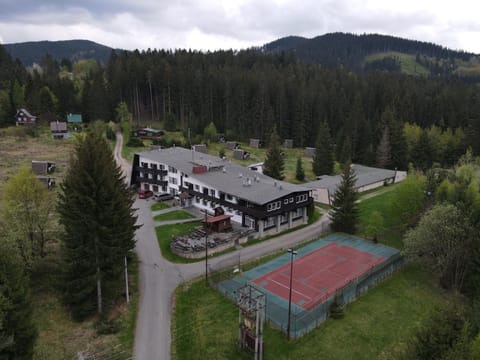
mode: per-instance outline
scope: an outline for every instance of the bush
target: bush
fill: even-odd
[[[96,322],[95,326],[97,334],[100,335],[114,334],[117,333],[120,329],[120,325],[118,321],[105,319],[106,318],[101,318]]]
[[[137,138],[131,138],[126,145],[126,146],[131,147],[143,147],[144,145],[143,141],[141,139]]]
[[[112,126],[107,126],[106,129],[106,136],[108,140],[115,140],[116,138],[115,133],[111,127]]]
[[[336,295],[333,301],[330,305],[329,309],[330,317],[333,319],[340,319],[344,317],[344,308],[340,304],[337,296]]]

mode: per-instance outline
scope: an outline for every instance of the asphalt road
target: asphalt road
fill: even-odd
[[[138,224],[142,225],[136,232],[136,250],[139,259],[140,293],[139,306],[135,334],[134,359],[141,360],[170,360],[170,348],[171,336],[170,329],[173,292],[178,285],[193,278],[204,275],[205,269],[204,262],[189,264],[174,264],[165,260],[161,255],[156,237],[154,225],[150,208],[152,200],[137,199],[134,205],[137,210]],[[291,233],[251,246],[234,251],[208,260],[210,267],[216,268],[232,266],[241,262],[260,257],[281,249],[286,249],[302,242],[314,239],[326,230],[330,221],[327,216],[323,216],[320,220],[313,224]],[[114,152],[116,160],[129,180],[130,164],[120,156],[123,140],[121,134],[117,134],[116,148]]]

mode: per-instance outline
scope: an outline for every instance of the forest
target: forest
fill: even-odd
[[[64,119],[67,113],[81,112],[86,122],[115,120],[115,109],[121,101],[126,103],[135,123],[141,121],[170,130],[190,131],[193,136],[200,134],[212,120],[219,133],[232,140],[246,140],[251,137],[267,141],[272,128],[276,125],[281,139],[293,139],[295,147],[316,146],[320,124],[326,121],[331,132],[337,160],[374,164],[383,138],[400,158],[385,165],[404,169],[416,159],[413,149],[418,144],[422,130],[427,132],[426,148],[438,146],[436,135],[443,136],[450,149],[433,151],[425,161],[429,164],[451,165],[470,146],[477,155],[480,149],[475,140],[479,131],[480,100],[477,85],[456,76],[433,77],[408,76],[397,72],[373,71],[359,75],[346,66],[328,67],[301,61],[292,54],[281,52],[268,54],[257,50],[203,52],[182,50],[173,51],[157,50],[126,52],[113,51],[107,64],[103,65],[92,60],[75,62],[65,59],[58,61],[47,55],[41,61],[41,71],[27,71],[19,61],[12,61],[4,49],[0,47],[0,126],[13,125],[15,109],[25,106],[32,113],[45,120]],[[406,127],[421,128],[409,139]]]

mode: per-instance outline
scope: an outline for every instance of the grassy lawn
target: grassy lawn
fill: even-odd
[[[106,335],[98,335],[95,328],[96,317],[80,322],[76,322],[72,320],[67,308],[62,304],[61,281],[62,265],[60,257],[60,242],[56,239],[49,239],[46,245],[46,256],[35,264],[31,277],[32,298],[34,311],[33,319],[38,332],[38,336],[34,349],[33,360],[52,360],[77,359],[77,352],[86,351],[96,354],[107,351],[118,360],[130,358],[133,350],[133,331],[135,327],[138,291],[138,274],[136,257],[133,253],[129,265],[129,277],[131,297],[131,302],[128,307],[125,303],[124,298],[120,298],[109,316],[119,323],[119,330],[116,334]],[[52,175],[55,179],[57,184],[53,191],[59,191],[59,186],[66,173],[70,157],[75,147],[77,133],[72,138],[60,140],[52,139],[48,126],[40,126],[36,137],[31,137],[24,134],[25,129],[12,127],[0,129],[0,156],[2,160],[0,164],[0,193],[5,182],[18,171],[19,166],[25,164],[30,168],[32,160],[47,160],[56,162],[56,169]]]
[[[151,211],[156,211],[166,209],[171,207],[171,206],[164,202],[155,202],[151,207]]]
[[[37,360],[52,360],[75,359],[78,352],[89,352],[95,354],[101,353],[108,349],[115,359],[125,359],[130,358],[133,350],[134,333],[138,302],[138,262],[135,254],[132,254],[132,258],[129,262],[129,271],[130,305],[125,304],[124,298],[120,298],[117,304],[110,313],[109,317],[119,323],[119,330],[116,334],[98,335],[96,331],[96,316],[81,322],[76,322],[72,320],[67,308],[62,304],[61,293],[58,289],[60,268],[55,252],[51,252],[37,267],[32,280],[32,286],[34,314],[34,321],[39,334],[35,345],[33,358]]]
[[[165,221],[178,220],[195,218],[195,216],[183,210],[175,210],[162,214],[160,214],[154,217],[155,222],[156,221]]]
[[[295,178],[297,158],[301,157],[306,179],[314,180],[316,177],[313,172],[312,167],[312,158],[304,156],[304,149],[296,148],[283,148],[285,155],[284,169],[285,181],[293,183],[301,183]],[[247,146],[247,144],[238,142],[242,148],[250,153],[250,158],[247,160],[238,160],[233,158],[233,153],[231,150],[225,149],[225,154],[228,159],[240,165],[245,166],[255,163],[263,162],[265,160],[267,148],[262,148],[258,149]],[[211,143],[208,147],[208,154],[215,156],[219,156],[220,149],[225,147],[225,144],[215,143]]]
[[[193,231],[194,228],[200,226],[200,222],[191,222],[189,223],[175,224],[156,227],[156,232],[157,238],[162,255],[166,259],[172,262],[179,263],[188,263],[201,261],[203,259],[188,259],[175,255],[171,250],[170,245],[171,239],[175,236]]]
[[[344,318],[340,320],[329,320],[302,338],[288,342],[285,335],[279,331],[267,325],[264,338],[265,342],[265,359],[318,359],[320,355],[322,359],[391,359],[403,349],[408,338],[427,316],[431,307],[446,300],[444,294],[433,285],[429,276],[416,268],[407,267],[368,292],[346,308]],[[177,289],[175,313],[172,324],[172,359],[178,360],[189,359],[249,359],[250,357],[237,351],[236,343],[238,334],[238,311],[235,305],[213,289],[206,288],[202,279],[186,285],[182,285]]]
[[[360,212],[359,221],[358,234],[362,234],[368,220],[373,211],[378,211],[383,216],[385,229],[379,236],[379,240],[380,242],[398,249],[402,249],[403,245],[402,238],[403,234],[399,230],[399,224],[397,219],[393,217],[390,211],[395,192],[395,188],[393,191],[388,191],[381,194],[361,201],[359,205]]]

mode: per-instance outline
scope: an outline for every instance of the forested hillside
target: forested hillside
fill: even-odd
[[[476,140],[480,134],[480,98],[477,86],[465,82],[458,78],[435,78],[406,76],[402,74],[373,71],[365,75],[357,75],[345,67],[322,67],[312,64],[298,62],[294,57],[283,54],[262,54],[253,49],[245,51],[220,51],[209,53],[186,51],[158,51],[113,53],[105,67],[94,63],[83,72],[83,78],[75,73],[72,81],[68,76],[60,76],[66,69],[49,57],[42,59],[43,73],[28,74],[4,55],[2,69],[14,69],[2,73],[2,90],[0,98],[0,121],[3,126],[13,124],[15,108],[25,105],[33,113],[42,117],[63,117],[70,112],[82,112],[86,121],[115,119],[115,109],[120,102],[125,102],[136,120],[146,120],[168,129],[191,130],[192,137],[201,133],[212,120],[220,133],[224,133],[228,139],[244,140],[253,137],[267,140],[275,123],[281,138],[293,138],[295,147],[314,146],[317,140],[320,123],[326,120],[334,140],[337,160],[374,164],[382,137],[388,140],[387,147],[398,153],[405,149],[404,123],[417,124],[420,130],[435,127],[432,133],[460,134],[455,141],[445,140],[450,164],[469,144],[477,154],[480,150]],[[390,167],[406,168],[407,162],[415,159],[404,156],[398,163],[391,162]],[[429,162],[443,163],[445,159],[432,157]],[[431,135],[428,146],[437,139]],[[415,140],[420,139],[420,133],[414,132]]]
[[[48,54],[55,60],[60,61],[66,59],[73,61],[93,59],[103,63],[108,61],[112,48],[87,40],[68,40],[64,41],[45,41],[29,42],[5,44],[4,47],[13,59],[18,59],[26,66],[30,66],[34,63],[39,64],[43,57]]]
[[[261,51],[265,53],[293,53],[301,61],[335,67],[342,65],[359,72],[374,70],[381,70],[391,72],[402,72],[402,63],[406,62],[419,67],[418,74],[424,75],[445,76],[459,75],[468,76],[476,75],[476,80],[480,73],[476,67],[478,56],[464,51],[456,51],[431,43],[406,39],[390,36],[374,34],[367,34],[359,35],[344,33],[330,33],[310,39],[292,36],[279,39],[261,47]],[[376,58],[370,58],[375,54]]]

